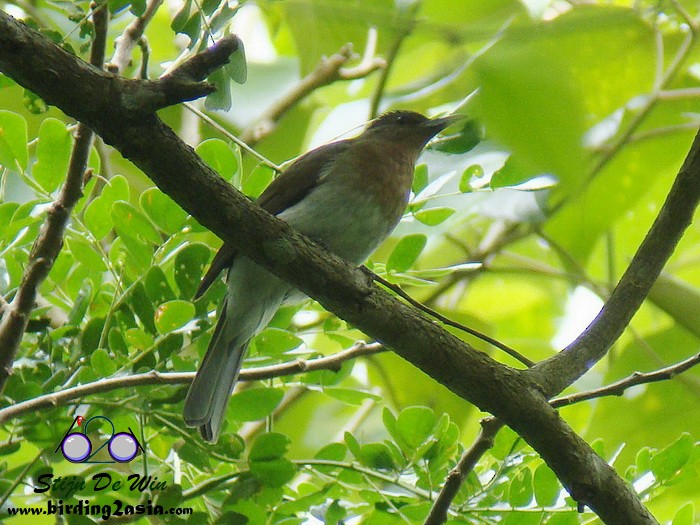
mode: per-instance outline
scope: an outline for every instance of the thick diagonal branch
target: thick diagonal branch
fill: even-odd
[[[548,398],[556,395],[584,374],[605,355],[627,326],[647,296],[650,290],[686,229],[691,223],[700,199],[700,132],[695,138],[690,151],[657,217],[623,276],[600,312],[583,333],[563,351],[528,371],[542,386]]]

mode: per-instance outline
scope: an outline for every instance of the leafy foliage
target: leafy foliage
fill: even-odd
[[[358,1],[322,0],[247,3],[187,0],[172,17],[163,8],[148,26],[152,76],[164,72],[157,64],[183,61],[226,31],[240,31],[250,60],[240,54],[212,80],[220,88],[206,108],[231,108],[215,115],[224,126],[237,132],[253,128],[264,111],[322,59],[351,41],[359,52],[367,44],[370,25],[378,31],[377,55],[394,58],[379,107],[401,107],[429,113],[456,109],[470,118],[452,134],[431,146],[417,167],[409,209],[393,236],[371,257],[369,267],[450,318],[495,337],[536,361],[553,354],[586,326],[623,271],[658,210],[698,127],[698,45],[684,15],[698,16],[695,2],[604,2],[582,5],[543,1],[489,0]],[[194,515],[159,517],[165,523],[341,523],[356,518],[371,524],[422,523],[448,474],[476,436],[480,414],[396,356],[387,353],[344,363],[336,370],[319,370],[250,384],[232,396],[221,440],[208,446],[181,419],[185,384],[154,384],[95,393],[5,422],[0,428],[0,508],[45,505],[47,498],[103,504],[116,498],[134,506],[151,498],[155,504],[194,508]],[[193,372],[207,349],[224,284],[217,281],[197,302],[191,299],[219,241],[118,155],[101,144],[90,156],[91,176],[67,230],[63,250],[45,281],[13,371],[0,398],[0,408],[101,380],[151,372]],[[615,399],[603,399],[562,409],[562,416],[629,480],[659,520],[681,525],[697,523],[700,421],[698,370],[666,383],[640,386]],[[0,75],[0,295],[13,299],[47,211],[60,189],[72,150],[72,122]],[[690,227],[659,283],[611,354],[574,388],[584,390],[677,362],[698,353],[700,228]],[[582,516],[551,470],[513,433],[504,428],[464,482],[449,511],[449,523],[573,524],[593,517],[587,509]],[[366,77],[319,88],[291,108],[255,148],[275,162],[283,162],[366,121],[382,71]],[[246,366],[263,366],[329,355],[352,346],[363,335],[311,301],[283,308],[252,343]],[[56,449],[77,414],[109,416],[117,429],[132,428],[147,451],[129,464],[89,466],[67,462]],[[198,137],[196,152],[224,178],[255,199],[276,174],[215,129],[172,108],[161,115],[174,128]],[[32,1],[27,20],[63,47],[84,57],[93,36],[88,2]],[[167,482],[165,489],[130,490],[128,482],[106,492],[65,484],[38,495],[15,480],[37,487],[41,475],[90,477],[103,471],[116,480],[143,473]],[[133,17],[144,13],[147,2],[111,1],[110,43]],[[454,331],[480,349],[493,352],[486,344]],[[93,523],[93,517],[71,516],[67,523]],[[94,439],[105,443],[110,430],[101,426]],[[22,14],[27,2],[3,4]],[[183,49],[177,48],[175,34],[187,36]],[[125,74],[136,75],[137,60]],[[493,354],[510,365],[511,357]]]

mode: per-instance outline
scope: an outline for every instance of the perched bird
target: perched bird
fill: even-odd
[[[358,137],[324,145],[301,156],[267,187],[257,202],[262,208],[284,220],[297,230],[353,264],[359,265],[372,253],[397,225],[407,206],[416,161],[428,141],[458,118],[454,116],[432,119],[411,111],[393,111],[374,120]],[[237,254],[233,244],[225,243],[216,255],[195,296],[199,298],[223,270],[227,268],[227,292],[220,309],[221,313],[208,349],[185,400],[184,419],[188,426],[198,427],[204,440],[217,442],[226,406],[238,376],[248,344],[253,336],[267,325],[283,301],[302,294],[245,256]]]

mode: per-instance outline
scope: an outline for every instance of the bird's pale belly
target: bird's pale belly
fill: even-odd
[[[335,192],[333,184],[327,183],[320,186],[305,198],[303,202],[284,211],[278,216],[299,231],[346,260],[355,264],[363,263],[393,228],[375,201],[365,192]]]

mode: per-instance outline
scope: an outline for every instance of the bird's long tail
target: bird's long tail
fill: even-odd
[[[240,342],[228,335],[233,331],[227,325],[226,305],[224,304],[210,344],[206,354],[186,397],[183,416],[187,426],[198,427],[204,440],[215,443],[218,439],[227,403],[238,377],[248,345],[249,340]]]

